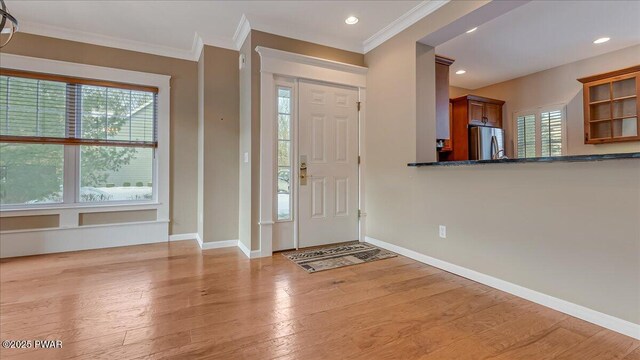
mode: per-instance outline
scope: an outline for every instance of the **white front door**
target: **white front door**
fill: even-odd
[[[306,165],[306,181],[299,177],[299,229],[298,234],[299,248],[357,240],[359,236],[358,225],[358,111],[357,107],[358,89],[300,81],[299,86],[299,133],[298,172],[302,174],[301,168]]]

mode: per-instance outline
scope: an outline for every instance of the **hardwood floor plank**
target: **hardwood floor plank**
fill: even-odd
[[[46,339],[63,341],[63,349],[0,350],[1,357],[9,359],[270,359],[398,359],[613,359],[638,360],[640,349],[637,341],[452,274],[401,256],[365,264],[309,274],[280,254],[267,258],[249,260],[236,248],[201,251],[193,241],[167,243],[0,260],[0,336],[4,339]]]
[[[640,341],[629,337],[606,330],[602,330],[585,341],[570,349],[564,352],[557,358],[558,360],[575,359],[586,359],[603,360],[622,359],[628,355],[632,354],[640,345]]]

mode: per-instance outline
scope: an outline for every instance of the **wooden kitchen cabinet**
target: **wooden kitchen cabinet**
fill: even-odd
[[[495,127],[502,127],[502,107],[504,101],[470,95],[469,95],[454,99],[451,101],[455,103],[462,103],[467,102],[468,112],[468,123],[475,125],[483,125]]]
[[[503,101],[501,104],[493,103],[484,102],[484,107],[485,125],[490,126],[502,128],[502,106],[504,103]]]
[[[452,127],[451,132],[452,154],[446,159],[456,161],[469,159],[469,152],[468,129],[469,125],[482,125],[502,128],[502,109],[505,101],[472,95],[467,95],[450,100],[452,111]]]
[[[578,79],[583,85],[584,127],[584,144],[596,144],[640,140],[640,123],[639,119],[640,109],[640,102],[638,98],[640,91],[640,65],[633,67]]]
[[[484,117],[484,103],[476,101],[470,100],[468,101],[469,115],[469,123],[473,124],[482,125]]]
[[[447,160],[451,153],[452,148],[451,135],[451,108],[449,100],[449,67],[455,60],[436,54],[435,59],[436,91],[436,139],[443,144],[437,147],[439,161]]]

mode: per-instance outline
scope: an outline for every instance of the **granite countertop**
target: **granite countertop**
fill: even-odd
[[[437,166],[454,166],[471,165],[494,164],[528,163],[541,162],[580,162],[597,161],[621,159],[640,159],[640,152],[636,152],[632,153],[620,153],[612,154],[590,155],[572,155],[566,156],[544,157],[512,159],[484,160],[474,160],[452,161],[433,162],[411,163],[406,164],[410,167]]]

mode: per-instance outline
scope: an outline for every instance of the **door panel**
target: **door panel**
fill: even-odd
[[[337,162],[344,163],[348,162],[349,128],[349,121],[348,117],[337,116],[335,120],[335,136],[336,152],[335,161]]]
[[[349,212],[349,201],[348,203],[349,195],[349,178],[335,178],[335,216],[348,216]]]
[[[311,147],[311,157],[312,161],[317,162],[325,162],[326,156],[326,152],[325,133],[326,123],[324,115],[316,114],[318,115],[312,115],[312,125],[310,137]]]
[[[497,104],[485,103],[485,116],[487,120],[486,126],[502,127],[502,117],[501,106]]]
[[[326,216],[325,207],[326,209],[326,199],[325,195],[326,185],[325,177],[317,176],[311,179],[311,208],[312,210],[311,214],[311,218],[325,218]]]
[[[469,115],[469,123],[474,124],[481,125],[483,124],[482,119],[483,121],[484,111],[484,103],[470,100],[469,103],[468,107]]]
[[[349,241],[358,240],[358,113],[357,109],[358,91],[350,88],[300,81],[299,86],[299,148],[297,166],[301,167],[301,159],[307,158],[307,185],[299,184],[299,247],[307,247]]]

